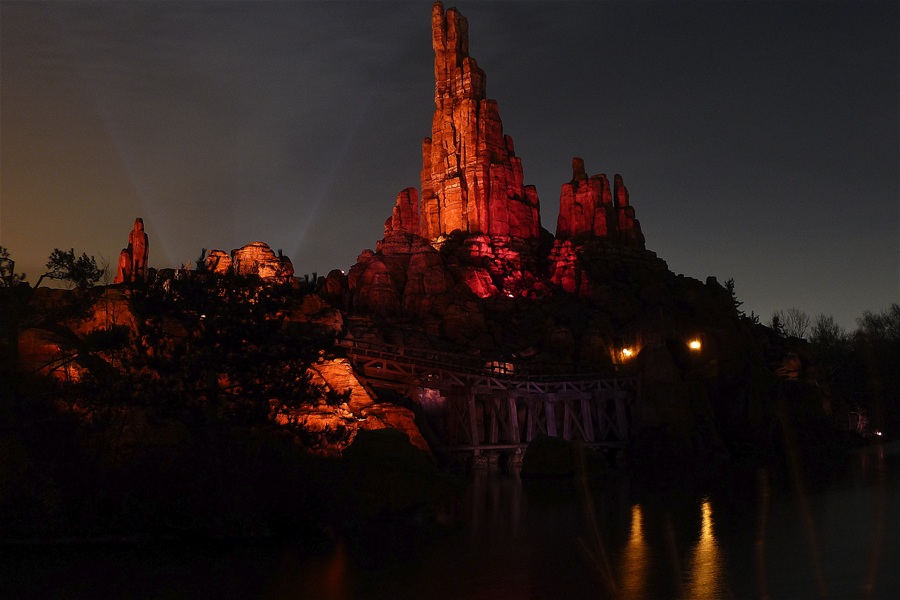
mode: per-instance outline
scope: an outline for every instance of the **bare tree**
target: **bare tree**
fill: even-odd
[[[811,324],[811,320],[808,314],[796,307],[792,307],[784,311],[778,311],[773,314],[773,326],[780,325],[784,334],[789,337],[793,337],[805,339],[810,330]]]
[[[102,286],[109,286],[113,282],[114,276],[113,272],[110,268],[109,260],[101,255],[99,262],[99,266],[101,273],[99,280]]]
[[[831,348],[848,341],[848,334],[846,330],[835,322],[833,316],[829,315],[821,314],[813,322],[809,341],[814,345],[821,348]]]

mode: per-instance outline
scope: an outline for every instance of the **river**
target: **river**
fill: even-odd
[[[598,487],[548,481],[524,484],[513,474],[481,473],[472,475],[465,491],[436,516],[449,525],[428,536],[385,528],[385,535],[369,535],[366,541],[344,541],[316,552],[275,543],[177,545],[170,543],[44,547],[4,547],[2,598],[313,598],[334,599],[365,598],[530,599],[555,598],[900,598],[900,442],[854,450],[822,469],[798,477],[768,469],[733,469],[699,482],[686,477],[677,486],[638,483],[620,474]]]

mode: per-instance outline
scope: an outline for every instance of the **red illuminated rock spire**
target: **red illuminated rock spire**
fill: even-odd
[[[136,218],[133,229],[129,234],[128,246],[120,252],[117,267],[117,273],[113,283],[129,283],[142,280],[146,277],[147,262],[149,253],[149,239],[145,232],[142,218]]]
[[[620,175],[615,175],[612,191],[606,174],[593,175],[589,178],[586,174],[583,159],[576,156],[573,160],[573,177],[571,181],[562,185],[560,196],[560,208],[557,226],[556,239],[560,241],[571,240],[576,243],[599,239],[604,239],[644,247],[644,239],[633,208],[629,203],[627,190]]]
[[[521,159],[515,156],[512,138],[504,135],[496,101],[485,98],[486,75],[468,53],[468,23],[454,7],[445,12],[442,2],[435,2],[432,13],[432,38],[435,55],[435,108],[432,125],[432,136],[424,140],[421,182],[421,235],[433,241],[458,230],[465,233],[535,239],[540,233],[539,201],[533,186],[524,186]]]
[[[338,273],[332,278],[332,295],[355,309],[390,315],[431,315],[464,314],[473,307],[456,304],[469,291],[482,299],[497,296],[538,298],[550,293],[552,285],[587,297],[593,293],[586,265],[622,261],[666,267],[647,250],[622,180],[617,174],[612,185],[605,175],[588,176],[582,158],[573,159],[573,179],[562,186],[556,240],[541,227],[538,196],[533,186],[525,186],[521,159],[516,156],[512,138],[504,135],[496,101],[486,98],[486,74],[469,54],[468,21],[456,10],[435,2],[432,11],[432,43],[434,52],[435,98],[431,137],[424,139],[420,195],[413,187],[401,191],[375,250],[363,252],[346,277],[346,299]]]
[[[413,234],[418,235],[420,226],[419,215],[419,199],[417,190],[414,188],[406,188],[399,193],[391,216],[385,221],[385,237],[396,234]]]

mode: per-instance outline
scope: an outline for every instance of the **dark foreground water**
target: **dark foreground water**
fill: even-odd
[[[900,442],[855,451],[799,478],[766,469],[733,469],[710,480],[683,479],[675,487],[620,478],[595,490],[553,481],[524,486],[514,475],[474,475],[466,492],[438,515],[448,527],[423,533],[413,525],[388,526],[317,552],[277,543],[205,544],[120,544],[37,547],[5,546],[0,567],[0,598],[486,598],[900,598]]]

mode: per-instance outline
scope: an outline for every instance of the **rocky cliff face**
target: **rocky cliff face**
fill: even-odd
[[[471,311],[472,298],[545,298],[559,290],[590,298],[602,281],[592,283],[585,261],[626,262],[645,268],[666,270],[666,265],[645,249],[643,236],[621,176],[615,175],[612,186],[605,175],[587,176],[582,158],[573,159],[573,179],[562,186],[556,238],[541,227],[538,196],[533,186],[525,186],[521,158],[517,157],[511,137],[504,134],[496,101],[486,98],[486,75],[469,53],[468,22],[454,7],[447,10],[437,1],[431,14],[435,80],[435,106],[431,135],[424,142],[420,195],[414,187],[401,191],[374,252],[365,250],[345,278],[328,276],[328,295],[349,310],[389,317],[434,318],[443,323],[461,313],[473,314],[473,327],[480,323],[482,310]]]
[[[587,176],[583,159],[576,156],[573,160],[573,177],[571,181],[562,185],[560,196],[560,208],[556,236],[557,241],[575,240],[581,242],[598,239],[604,239],[644,249],[644,240],[639,223],[635,218],[634,208],[629,204],[628,192],[620,175],[615,175],[612,192],[607,176],[603,174]]]
[[[435,55],[435,109],[432,124],[432,135],[423,142],[421,235],[430,240],[438,240],[455,232],[524,238],[536,238],[541,234],[538,198],[534,187],[525,187],[521,159],[515,155],[512,139],[504,134],[496,101],[486,98],[486,76],[469,53],[468,22],[454,7],[445,12],[441,3],[435,3],[432,14],[432,42]]]
[[[228,254],[220,250],[211,250],[205,258],[205,266],[208,271],[221,275],[232,273],[245,276],[252,275],[268,281],[287,281],[294,275],[294,269],[290,258],[281,254],[276,255],[266,243],[258,241],[233,250]]]
[[[522,161],[502,127],[497,103],[486,96],[486,74],[469,53],[468,22],[458,11],[437,2],[432,13],[435,84],[435,107],[430,137],[424,139],[420,194],[411,187],[401,191],[375,250],[364,250],[346,276],[333,271],[321,286],[326,298],[351,314],[345,322],[348,337],[403,346],[444,349],[505,361],[544,373],[608,372],[628,364],[645,375],[649,409],[636,416],[638,429],[665,436],[653,428],[674,422],[691,423],[694,414],[707,417],[711,405],[723,422],[733,416],[736,397],[747,410],[758,410],[761,397],[737,397],[732,391],[746,389],[757,359],[728,291],[713,278],[703,282],[671,273],[666,263],[646,248],[644,234],[621,175],[589,174],[581,157],[572,158],[572,179],[561,186],[559,215],[555,236],[541,227],[537,191],[524,184]],[[720,446],[714,426],[701,434],[685,424],[681,444],[701,453]],[[693,404],[679,413],[665,402],[669,396],[690,399]],[[702,337],[704,351],[690,354],[686,341]]]
[[[542,228],[535,188],[524,185],[522,165],[510,137],[504,134],[496,102],[486,97],[485,74],[469,54],[468,25],[462,14],[437,2],[432,10],[432,35],[435,58],[435,108],[430,137],[424,141],[420,192],[411,187],[401,191],[374,250],[364,250],[346,274],[336,269],[317,281],[317,291],[272,309],[287,331],[321,331],[327,338],[346,336],[362,340],[467,353],[489,360],[525,362],[547,374],[607,372],[630,357],[643,368],[648,390],[657,390],[657,410],[641,417],[650,427],[671,421],[666,404],[670,392],[730,410],[736,424],[745,423],[740,411],[756,410],[756,398],[739,397],[755,359],[729,292],[711,277],[706,283],[670,273],[666,264],[648,249],[622,176],[588,175],[581,157],[572,159],[572,179],[561,186],[559,215],[555,236]],[[155,324],[135,319],[129,296],[104,295],[85,323],[26,331],[20,339],[19,354],[29,370],[72,381],[100,363],[71,352],[111,319],[128,328],[135,355],[174,357],[190,348],[186,341],[212,328],[211,309],[224,309],[227,323],[237,318],[222,299],[229,290],[216,288],[216,301]],[[358,431],[388,425],[406,431],[415,445],[424,446],[409,412],[375,404],[344,362],[318,362],[315,378],[333,393],[351,389],[351,401],[342,407],[322,402],[279,417],[301,426],[324,453],[342,451]],[[223,283],[208,273],[259,276],[266,285],[284,283],[299,289],[290,260],[260,241],[229,252],[214,249],[205,259],[206,275],[195,276],[181,272],[147,278],[165,292],[163,306],[176,300],[180,281],[183,300],[198,297],[191,284]],[[134,257],[146,257],[146,236],[136,223],[121,278],[128,282],[143,270]],[[702,354],[683,356],[686,341],[700,336],[705,341]],[[709,403],[690,386],[701,379],[711,383]],[[213,378],[197,389],[206,395],[220,393]],[[108,372],[118,369],[114,359],[98,355]],[[247,360],[247,332],[241,330],[242,360]],[[276,369],[272,385],[283,384],[284,371]],[[269,342],[257,345],[259,353],[273,353]],[[243,361],[232,375],[246,371]]]

